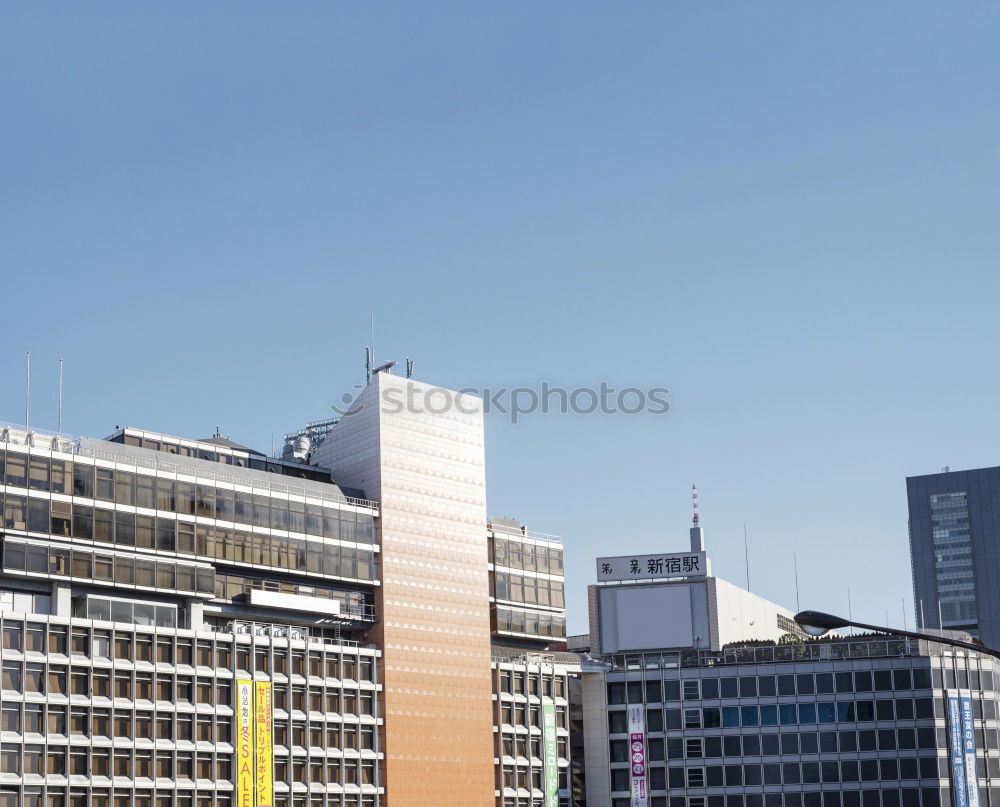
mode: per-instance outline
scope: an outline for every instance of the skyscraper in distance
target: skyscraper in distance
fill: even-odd
[[[943,469],[940,473],[909,477],[907,483],[910,552],[916,615],[921,628],[966,630],[991,647],[1000,647],[1000,589],[995,585],[1000,569],[1000,467],[957,471]]]

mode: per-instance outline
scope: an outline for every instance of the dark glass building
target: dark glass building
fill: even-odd
[[[1000,468],[984,468],[911,477],[907,479],[909,519],[909,536],[915,605],[918,625],[925,628],[965,630],[992,647],[1000,647],[1000,586],[995,585],[1000,572]]]

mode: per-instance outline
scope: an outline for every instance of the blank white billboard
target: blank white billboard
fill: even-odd
[[[601,652],[612,652],[659,648],[683,648],[695,646],[695,637],[707,633],[704,625],[708,613],[692,614],[692,585],[684,584],[608,587],[601,590]],[[695,620],[699,623],[698,635],[695,632]],[[704,605],[697,610],[704,611]]]

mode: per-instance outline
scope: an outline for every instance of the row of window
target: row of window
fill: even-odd
[[[373,596],[367,592],[334,589],[304,584],[232,574],[217,573],[215,579],[216,588],[215,593],[217,599],[231,600],[254,590],[260,590],[339,600],[342,614],[353,616],[373,615]]]
[[[21,734],[31,741],[35,734],[50,738],[124,739],[232,743],[234,718],[230,715],[182,712],[147,712],[124,709],[96,709],[48,704],[25,703],[21,710],[21,704],[6,704],[0,714],[4,736]],[[373,725],[340,721],[290,721],[278,718],[273,723],[275,747],[284,748],[374,750],[376,730]],[[352,710],[373,713],[374,708],[368,693],[345,693],[343,705]]]
[[[129,555],[109,554],[64,546],[26,543],[5,538],[3,544],[3,571],[19,572],[48,577],[68,577],[131,588],[152,588],[180,593],[213,595],[215,590],[214,570],[166,560],[152,560]]]
[[[948,775],[947,761],[942,761],[941,766],[937,757],[886,759],[772,763],[743,765],[719,765],[700,767],[650,768],[649,789],[654,790],[712,787],[746,787],[851,782],[867,782],[932,779]],[[612,790],[628,790],[629,769],[614,769],[612,773]]]
[[[217,793],[213,789],[199,790],[176,790],[172,784],[169,788],[157,790],[125,787],[105,788],[49,787],[0,787],[0,807],[236,807],[235,793],[221,791]],[[275,793],[273,807],[377,807],[379,796],[358,793],[294,795]]]
[[[789,732],[762,734],[728,734],[724,736],[647,738],[647,756],[652,761],[730,757],[735,758],[763,756],[826,754],[925,749],[932,750],[944,746],[945,736],[932,727],[923,727],[918,729],[908,728],[854,731],[848,730],[821,732]],[[629,760],[628,742],[624,740],[611,740],[608,745],[612,762],[624,762]],[[983,738],[980,734],[976,739],[979,748],[984,748]],[[991,739],[991,747],[997,748],[995,730]]]
[[[502,756],[513,757],[529,758],[540,761],[543,757],[542,740],[541,735],[513,734],[499,735],[500,741],[500,752]],[[568,736],[560,736],[556,738],[557,744],[557,757],[568,758]]]
[[[501,631],[557,638],[566,638],[566,620],[564,616],[499,607],[496,607],[496,630]]]
[[[541,705],[535,704],[501,702],[499,706],[500,724],[535,727],[541,729],[542,725],[541,718]],[[556,727],[564,729],[568,728],[567,711],[566,706],[556,706],[555,711]]]
[[[494,595],[497,600],[502,600],[560,608],[564,607],[564,585],[562,581],[528,577],[504,572],[496,572],[494,576]]]
[[[854,790],[832,790],[783,793],[779,792],[748,794],[713,795],[697,797],[671,796],[654,796],[649,799],[649,807],[941,807],[942,803],[951,804],[946,790],[943,800],[939,787],[917,788],[898,788],[880,787]],[[612,799],[611,807],[630,807],[630,799]],[[990,794],[994,804],[1000,799],[1000,788],[990,788]],[[985,794],[981,802],[986,803]]]
[[[5,661],[2,667],[2,688],[6,697],[28,694],[67,696],[101,697],[176,704],[231,705],[232,681],[227,678],[219,678],[175,676],[171,674],[134,672],[126,669],[68,669],[64,666]],[[329,685],[307,687],[275,683],[273,687],[274,708],[279,710],[323,713],[375,715],[375,692],[371,690]],[[4,726],[15,726],[22,704],[4,704],[2,711]],[[25,705],[26,712],[40,713],[41,704]]]
[[[683,729],[756,727],[786,725],[848,723],[881,721],[933,719],[935,715],[933,698],[891,699],[855,701],[839,701],[722,707],[707,707],[691,709],[664,709],[662,719],[660,709],[647,709],[647,730],[653,732],[665,730],[672,731]],[[627,732],[627,714],[623,711],[609,712],[609,732],[622,733]],[[996,701],[987,701],[994,718],[996,717]]]
[[[500,784],[503,788],[537,790],[543,790],[544,770],[540,767],[520,768],[512,766],[504,766],[499,773]],[[564,789],[568,787],[568,768],[562,766],[558,773],[558,789]]]
[[[751,697],[787,696],[821,694],[894,691],[940,687],[940,681],[934,685],[930,669],[910,669],[849,671],[833,673],[806,673],[757,676],[734,676],[678,680],[654,680],[607,683],[608,704],[643,703],[657,703],[667,701]],[[968,675],[958,677],[962,683],[948,685],[964,688],[993,689],[992,673],[972,670]]]
[[[125,432],[114,437],[109,441],[127,445],[146,448],[170,454],[258,470],[300,478],[326,482],[332,482],[329,470],[297,463],[287,463],[255,454],[249,456],[237,455],[212,450],[204,446],[188,446],[160,437],[141,436],[130,432]]]
[[[158,605],[152,602],[109,598],[92,595],[74,598],[73,615],[81,618],[147,626],[156,626],[172,628],[178,627],[178,608],[173,605]]]
[[[232,753],[173,751],[163,749],[85,748],[48,745],[24,745],[4,743],[0,747],[0,773],[20,776],[37,775],[107,777],[130,779],[146,778],[233,781]],[[275,782],[310,784],[374,785],[376,759],[328,758],[287,758],[279,756],[274,759],[273,777]]]
[[[239,672],[260,672],[334,679],[375,682],[376,659],[369,655],[340,650],[306,650],[257,641],[252,644],[225,639],[197,639],[166,632],[140,632],[118,629],[96,629],[4,618],[0,635],[3,650],[78,656],[92,659],[151,662],[232,670]],[[106,672],[95,668],[94,674]]]
[[[376,580],[373,551],[367,549],[327,544],[315,541],[251,533],[179,520],[139,515],[134,513],[6,494],[5,522],[8,528],[47,533],[62,537],[116,544],[130,549],[137,547],[191,555],[233,563],[263,565],[318,574]]]
[[[8,486],[75,496],[83,498],[261,527],[372,544],[375,540],[374,518],[371,514],[277,498],[154,476],[34,456],[8,453],[5,468],[0,450],[0,477]],[[26,527],[7,524],[9,528],[22,529]]]
[[[549,697],[564,698],[566,694],[566,680],[565,676],[524,670],[500,668],[498,672],[498,693],[523,694]]]
[[[563,551],[561,547],[555,546],[544,546],[522,543],[497,536],[492,541],[492,560],[495,566],[499,566],[561,576],[563,575]]]

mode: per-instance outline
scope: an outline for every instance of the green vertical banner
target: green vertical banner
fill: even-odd
[[[544,782],[544,807],[559,807],[559,780],[555,704],[545,703],[542,707],[543,735],[543,758],[544,766],[543,770]]]

